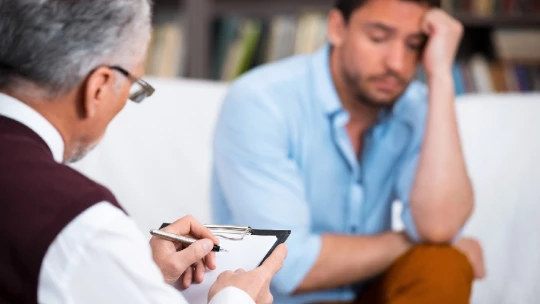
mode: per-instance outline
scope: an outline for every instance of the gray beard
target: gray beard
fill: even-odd
[[[89,144],[77,143],[73,151],[70,156],[66,161],[66,163],[74,163],[80,161],[98,145],[98,143]]]

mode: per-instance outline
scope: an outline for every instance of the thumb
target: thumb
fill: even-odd
[[[272,276],[274,276],[282,267],[285,259],[287,255],[287,249],[286,245],[282,244],[280,244],[259,268],[261,270],[266,272]]]
[[[186,248],[176,253],[176,257],[186,268],[191,265],[201,260],[209,254],[212,250],[214,245],[212,241],[208,239],[204,239],[196,242],[190,245]]]

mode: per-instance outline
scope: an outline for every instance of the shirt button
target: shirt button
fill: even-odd
[[[356,232],[357,227],[356,226],[352,226],[351,228],[351,232],[354,233]]]

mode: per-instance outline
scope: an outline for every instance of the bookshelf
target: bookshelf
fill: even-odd
[[[518,28],[523,27],[540,28],[540,13],[535,14],[515,15],[511,15],[503,14],[499,13],[491,16],[480,16],[470,13],[457,13],[453,15],[467,27],[469,28],[478,27],[509,27]]]
[[[333,5],[335,0],[177,0],[154,0],[154,9],[156,18],[164,12],[177,14],[177,22],[182,28],[182,57],[183,65],[177,76],[200,79],[217,79],[214,65],[216,64],[215,53],[219,46],[218,36],[223,23],[218,23],[229,18],[243,18],[251,20],[258,20],[269,23],[278,16],[298,16],[307,12],[318,12],[325,15]],[[540,0],[471,0],[443,0],[443,7],[465,25],[465,33],[458,55],[458,61],[466,61],[472,58],[477,54],[484,56],[488,62],[499,61],[497,47],[493,40],[494,33],[500,29],[507,30],[533,30],[540,31],[540,4]],[[516,60],[504,59],[508,63],[526,65],[536,65],[540,70],[540,60]],[[246,30],[246,35],[252,35],[254,30],[259,30],[259,22],[249,25],[250,30]],[[250,68],[258,64],[247,66],[245,62],[237,64]],[[540,47],[536,50],[530,50],[540,54]],[[528,1],[530,6],[523,6]],[[536,73],[527,71],[530,75]]]

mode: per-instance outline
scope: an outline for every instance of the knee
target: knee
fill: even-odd
[[[406,288],[412,288],[419,293],[433,300],[427,303],[462,303],[468,299],[470,295],[473,279],[473,270],[466,256],[452,246],[426,245],[418,245],[410,250],[395,263],[396,271],[401,278],[405,278],[402,286],[409,286]]]
[[[416,273],[425,280],[427,284],[432,284],[439,289],[446,287],[466,284],[471,285],[473,278],[473,269],[466,256],[458,250],[452,246],[430,245],[418,245],[410,250],[405,257],[409,262],[410,266],[414,272],[410,274]]]

